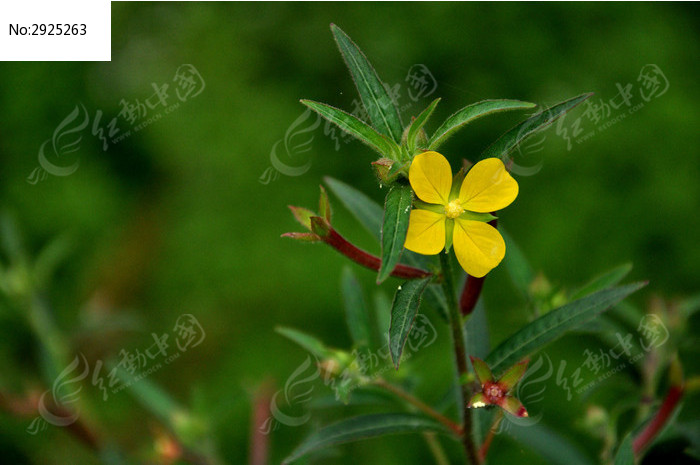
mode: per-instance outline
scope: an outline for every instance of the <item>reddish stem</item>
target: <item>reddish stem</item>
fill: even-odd
[[[657,414],[640,434],[633,440],[633,451],[636,456],[643,450],[648,447],[667,422],[683,394],[683,386],[672,386],[669,391]]]
[[[359,264],[372,270],[379,271],[381,264],[381,259],[362,250],[355,246],[338,233],[330,226],[326,235],[320,236],[322,240],[342,254]],[[390,276],[406,279],[416,279],[423,278],[433,275],[430,272],[402,264],[397,264]]]
[[[271,382],[267,380],[259,389],[255,396],[253,404],[254,409],[253,414],[253,421],[251,427],[250,450],[249,465],[265,465],[268,463],[269,443],[269,438],[268,434],[261,431],[260,426],[270,418],[270,401],[272,397],[271,386]]]
[[[503,417],[503,412],[499,409],[496,414],[496,418],[493,423],[479,451],[479,457],[482,463],[485,459],[493,439],[496,431]]]

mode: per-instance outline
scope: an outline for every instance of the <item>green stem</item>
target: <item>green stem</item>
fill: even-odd
[[[436,465],[449,465],[449,460],[442,446],[434,433],[423,433],[423,436],[431,451],[435,460]]]
[[[463,421],[462,440],[466,456],[469,464],[476,465],[480,463],[476,447],[473,441],[472,434],[472,420],[471,413],[468,408],[469,401],[472,393],[469,384],[460,382],[468,373],[468,368],[462,316],[455,297],[453,275],[448,253],[439,253],[443,277],[442,285],[447,301],[450,313],[451,325],[455,356],[457,366],[463,412]]]
[[[443,424],[452,430],[457,436],[461,436],[463,434],[461,427],[443,415],[436,411],[431,407],[399,387],[386,382],[384,379],[380,378],[374,381],[374,384],[394,394],[403,399],[415,407]]]

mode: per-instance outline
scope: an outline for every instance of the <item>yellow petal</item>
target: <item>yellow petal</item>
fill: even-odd
[[[404,247],[414,252],[426,255],[433,255],[438,253],[445,247],[445,227],[446,217],[445,215],[421,209],[413,209],[410,214],[408,231]]]
[[[470,275],[476,277],[482,277],[498,265],[505,255],[505,243],[501,235],[495,228],[484,222],[459,219],[456,218],[453,236],[453,247],[458,260],[463,269]]]
[[[488,158],[475,164],[468,173],[462,184],[459,195],[459,199],[465,209],[470,211],[484,213],[500,210],[514,201],[518,193],[518,184],[507,171],[502,161],[497,158]]]
[[[418,154],[413,160],[409,170],[409,180],[412,187],[418,198],[428,203],[434,204],[447,205],[452,184],[452,174],[450,165],[446,158],[442,155],[433,151]]]

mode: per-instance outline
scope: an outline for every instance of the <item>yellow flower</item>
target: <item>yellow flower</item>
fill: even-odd
[[[433,255],[453,245],[459,263],[470,276],[482,277],[499,264],[505,255],[505,243],[499,232],[487,222],[494,218],[488,214],[504,208],[514,201],[518,193],[518,184],[506,170],[502,161],[497,158],[490,158],[480,161],[469,170],[458,191],[453,184],[451,168],[446,158],[437,152],[431,151],[419,154],[414,158],[409,171],[409,181],[416,195],[422,202],[416,201],[417,208],[411,211],[405,248],[424,255]]]

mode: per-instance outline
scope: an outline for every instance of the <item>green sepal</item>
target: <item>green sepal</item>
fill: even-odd
[[[503,402],[500,406],[503,410],[510,414],[520,418],[528,417],[528,413],[522,403],[517,398],[510,396],[506,396]]]
[[[331,228],[329,223],[323,218],[314,215],[311,219],[311,226],[312,232],[316,234],[322,238],[327,237],[330,233]]]
[[[485,396],[482,392],[478,392],[472,396],[468,404],[468,408],[481,408],[491,404],[489,403]]]
[[[332,211],[327,192],[323,186],[324,185],[319,185],[320,190],[319,205],[319,213],[323,216],[326,221],[330,223],[332,219]]]
[[[498,382],[506,392],[510,392],[522,378],[526,372],[529,360],[525,360],[516,364],[511,367],[499,378]]]
[[[317,235],[311,232],[307,233],[295,232],[289,232],[281,235],[283,237],[289,238],[303,242],[316,242],[321,241],[321,238]]]
[[[469,356],[476,376],[479,384],[483,385],[487,382],[493,382],[494,379],[491,370],[486,362],[477,357]]]
[[[303,226],[311,232],[311,218],[318,215],[316,213],[308,209],[301,207],[291,206],[291,205],[287,207],[291,210],[295,219]]]
[[[464,211],[459,217],[459,219],[467,220],[472,221],[489,222],[499,218],[489,213],[481,213],[468,211]]]
[[[445,226],[445,245],[444,249],[445,249],[444,253],[449,253],[451,249],[453,242],[453,237],[455,225],[454,220],[447,218]]]

